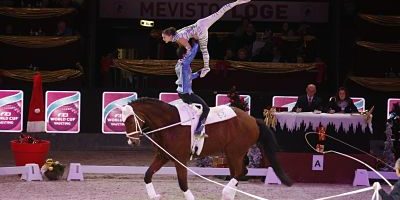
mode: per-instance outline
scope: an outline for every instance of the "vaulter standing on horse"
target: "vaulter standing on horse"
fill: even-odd
[[[177,42],[180,46],[184,46],[187,50],[187,51],[191,51],[191,47],[189,43],[189,39],[193,38],[194,39],[199,40],[200,45],[200,49],[203,55],[204,67],[200,73],[200,77],[204,77],[210,70],[209,63],[209,55],[207,46],[208,44],[208,29],[217,21],[228,11],[234,7],[238,5],[250,2],[252,0],[239,0],[227,4],[222,7],[216,12],[209,16],[198,20],[194,24],[190,25],[178,30],[174,27],[166,28],[168,29],[163,30],[162,35],[163,40],[167,43],[170,42]]]
[[[201,72],[199,71],[192,73],[191,67],[190,65],[196,55],[198,50],[198,46],[199,46],[197,42],[193,42],[193,46],[191,47],[189,53],[185,47],[178,47],[177,54],[179,59],[175,67],[175,69],[178,79],[176,82],[177,86],[177,91],[180,98],[186,103],[190,104],[197,103],[202,105],[202,113],[200,116],[199,121],[196,127],[195,131],[195,135],[197,138],[202,137],[207,137],[207,136],[203,131],[208,114],[210,110],[206,102],[199,96],[194,93],[192,89],[192,80],[198,78]]]

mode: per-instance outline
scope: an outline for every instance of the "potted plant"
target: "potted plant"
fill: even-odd
[[[21,134],[18,139],[10,141],[11,149],[13,153],[16,165],[17,166],[23,166],[26,164],[31,163],[35,163],[39,165],[41,167],[44,163],[50,148],[50,141],[37,139],[31,136],[23,134]]]
[[[53,161],[53,159],[49,158],[51,159],[47,159],[45,163],[41,168],[41,172],[50,180],[56,180],[60,179],[63,175],[64,173],[65,165],[63,165],[58,161]]]

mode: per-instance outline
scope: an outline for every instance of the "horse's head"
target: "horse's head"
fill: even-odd
[[[143,97],[131,102],[127,105],[121,108],[122,112],[122,119],[125,125],[127,137],[128,137],[130,142],[135,145],[140,145],[140,136],[144,133],[142,129],[145,126],[152,130],[156,129],[161,128],[170,124],[175,121],[179,121],[179,115],[176,111],[175,107],[168,104],[157,99]]]
[[[140,145],[140,136],[143,134],[142,129],[145,123],[144,118],[140,113],[135,113],[131,105],[126,105],[121,108],[122,112],[122,119],[124,122],[126,130],[126,134],[129,139],[128,138],[128,143],[134,146],[136,146]]]

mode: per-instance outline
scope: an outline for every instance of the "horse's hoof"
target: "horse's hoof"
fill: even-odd
[[[223,195],[221,199],[222,200],[234,200],[234,198],[226,196]]]
[[[229,189],[230,190],[224,191],[222,192],[222,196],[221,200],[234,200],[235,198],[235,193],[237,193],[233,190]]]
[[[160,200],[161,199],[161,195],[160,194],[156,194],[156,196],[150,199],[153,200]]]

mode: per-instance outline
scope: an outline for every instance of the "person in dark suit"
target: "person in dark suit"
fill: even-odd
[[[358,111],[357,107],[354,104],[352,100],[349,96],[347,91],[346,88],[342,87],[340,87],[337,92],[336,96],[331,98],[329,104],[328,112],[331,113],[357,113]]]
[[[321,111],[322,111],[322,99],[315,95],[317,90],[316,91],[316,86],[313,84],[309,84],[306,89],[306,95],[299,96],[295,105],[292,111],[299,112],[312,112],[316,110]]]

